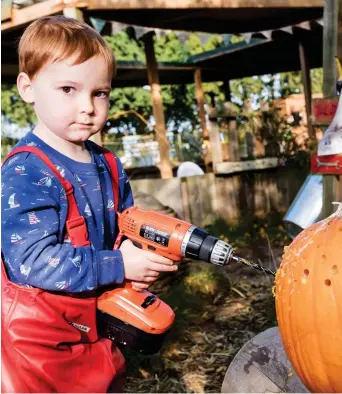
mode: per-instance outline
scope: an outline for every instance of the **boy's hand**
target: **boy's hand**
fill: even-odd
[[[119,248],[122,254],[125,273],[125,279],[132,280],[132,287],[138,290],[147,288],[150,285],[158,278],[160,272],[170,272],[175,271],[179,268],[170,259],[160,256],[154,253],[137,248],[133,244],[129,239],[125,239]]]

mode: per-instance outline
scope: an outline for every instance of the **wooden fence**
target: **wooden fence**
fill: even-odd
[[[251,224],[255,218],[274,213],[285,214],[308,174],[308,169],[275,168],[261,171],[251,171],[225,176],[216,176],[211,173],[203,175],[184,178],[160,179],[144,179],[131,181],[133,193],[139,191],[156,197],[161,203],[174,209],[180,216],[198,226],[204,226],[219,218],[224,220],[228,223],[236,223],[240,221]]]

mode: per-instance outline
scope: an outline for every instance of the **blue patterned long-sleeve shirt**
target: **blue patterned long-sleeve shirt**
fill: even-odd
[[[81,163],[68,158],[46,144],[32,133],[30,133],[15,146],[34,145],[45,153],[55,165],[61,175],[73,185],[75,198],[81,215],[85,217],[91,245],[86,247],[73,247],[66,234],[65,227],[67,215],[67,202],[64,190],[59,181],[42,161],[31,153],[19,153],[8,160],[2,168],[2,187],[1,191],[2,203],[2,251],[7,272],[10,280],[17,283],[54,291],[80,292],[91,290],[112,283],[121,283],[125,277],[121,250],[112,250],[116,234],[116,223],[113,192],[108,165],[102,153],[94,143],[88,141],[87,146],[92,158],[92,163]],[[120,160],[117,159],[119,174],[119,212],[133,205],[133,199],[130,185]]]

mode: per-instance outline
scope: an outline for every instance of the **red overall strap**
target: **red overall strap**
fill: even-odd
[[[84,217],[80,215],[73,192],[73,188],[72,184],[63,178],[53,164],[47,155],[34,146],[24,146],[14,149],[6,158],[3,164],[10,158],[16,154],[23,152],[29,152],[40,158],[49,168],[59,180],[66,193],[68,204],[68,211],[66,223],[66,229],[73,247],[89,246],[88,233]]]
[[[107,149],[100,146],[100,147],[104,154],[105,159],[109,166],[111,174],[113,192],[114,200],[114,206],[115,212],[118,216],[119,214],[119,179],[117,163],[116,159],[112,152]]]
[[[115,156],[108,150],[106,148],[100,147],[103,152],[104,152],[104,156],[110,168],[111,174],[112,184],[114,199],[114,204],[115,212],[117,216],[118,219],[120,215],[119,208],[119,177],[117,163]],[[121,242],[123,235],[119,230],[119,232],[116,238],[113,249],[118,249],[121,243]]]

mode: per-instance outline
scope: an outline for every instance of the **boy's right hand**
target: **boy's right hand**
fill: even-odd
[[[125,273],[125,279],[138,282],[144,282],[151,285],[159,276],[159,272],[169,272],[176,271],[178,268],[173,261],[169,259],[148,251],[143,250],[133,245],[132,241],[125,239],[119,248],[122,254]]]

